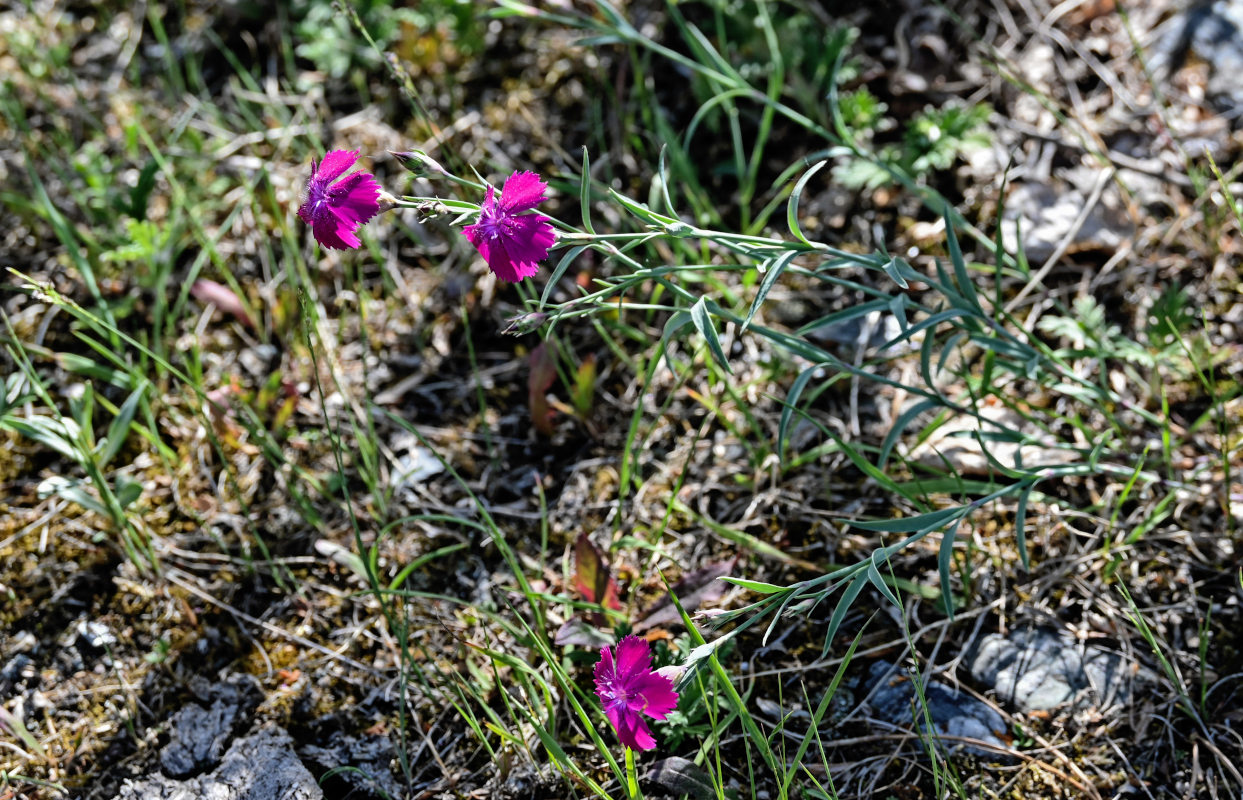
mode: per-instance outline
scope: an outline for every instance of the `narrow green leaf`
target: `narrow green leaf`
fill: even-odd
[[[865,573],[859,572],[854,578],[843,593],[832,614],[826,635],[821,657],[826,657],[833,639],[850,608],[867,582]]]
[[[767,271],[760,285],[756,295],[745,319],[740,329],[740,333],[745,332],[773,286],[780,275],[798,255],[797,251],[790,250],[785,252],[773,259],[767,260]]]
[[[899,277],[907,283],[914,282],[918,282],[933,285],[924,274],[914,269],[906,260],[899,256],[893,256],[885,266],[886,272]]]
[[[944,371],[948,360],[960,342],[967,338],[966,333],[960,330],[955,333],[948,338],[943,345],[936,369],[938,375]]]
[[[828,161],[824,160],[819,162],[801,176],[791,193],[787,206],[787,225],[792,235],[804,244],[811,245],[810,240],[803,234],[798,217],[798,208],[802,192],[812,176],[826,165]]]
[[[719,580],[762,594],[772,594],[784,591],[789,587],[780,586],[758,581],[727,576],[721,576]]]
[[[902,271],[899,267],[900,259],[892,258],[883,267],[885,272],[896,285],[905,290],[909,289],[909,285]]]
[[[676,373],[668,343],[682,328],[691,323],[690,314],[686,311],[678,311],[668,319],[662,331],[660,351],[658,358],[663,355],[667,368],[672,372]],[[641,407],[636,405],[636,415]],[[654,372],[655,363],[651,365]]]
[[[954,618],[954,606],[950,580],[950,569],[952,561],[953,547],[961,518],[958,518],[951,527],[944,532],[938,555],[938,567],[940,579],[942,598],[947,615],[952,622]]]
[[[72,420],[37,416],[24,418],[9,414],[0,417],[0,428],[11,430],[47,447],[79,464],[83,463],[83,455],[76,446],[77,426]]]
[[[1178,494],[1171,492],[1163,497],[1153,509],[1145,515],[1144,519],[1130,532],[1124,540],[1125,544],[1132,545],[1144,538],[1149,532],[1168,518],[1172,512],[1169,510],[1169,506]]]
[[[806,369],[796,378],[789,391],[785,400],[780,421],[777,442],[777,450],[783,467],[787,465],[786,448],[790,423],[802,393],[810,381],[822,367],[818,366],[813,366]]]
[[[877,299],[857,304],[826,315],[804,325],[796,331],[796,335],[805,336],[809,333],[827,326],[841,323],[864,316],[874,311],[883,311],[889,307],[890,301],[883,299]]]
[[[1022,567],[1025,572],[1030,572],[1030,565],[1026,534],[1026,518],[1028,501],[1035,484],[1033,483],[1025,488],[1019,495],[1016,512],[1015,525],[1016,541],[1020,556]]]
[[[915,335],[926,330],[929,331],[929,337],[935,338],[935,328],[942,323],[964,316],[964,312],[957,309],[949,309],[930,316],[913,325],[907,325],[900,334],[882,345],[881,350],[886,349],[911,338]],[[885,303],[886,308],[889,303]]]
[[[129,396],[119,409],[117,414],[109,426],[105,439],[101,444],[101,449],[98,460],[101,469],[106,467],[113,459],[119,451],[129,432],[131,424],[149,385],[145,379],[141,379],[139,384]]]
[[[373,586],[379,585],[375,578],[378,573],[378,548],[374,546],[368,548],[366,555],[367,559],[350,549],[325,538],[314,542],[315,550],[335,563],[348,569],[360,578],[366,585]]]
[[[934,287],[951,302],[951,304],[957,307],[963,307],[963,304],[955,301],[963,299],[961,297],[953,286],[941,260],[937,257],[934,261],[936,271],[938,276],[939,284],[933,284]]]
[[[867,623],[865,622],[856,635],[840,662],[829,685],[812,715],[809,732],[816,731],[829,707],[861,641]],[[802,765],[805,754],[812,741],[819,738],[808,734],[803,739],[791,762],[796,765]],[[791,783],[798,771],[790,770],[785,776],[781,789],[781,796],[786,797]],[[821,657],[827,657],[827,645]],[[811,705],[804,691],[807,707]],[[809,791],[804,796],[812,796]]]
[[[861,530],[880,532],[910,533],[931,531],[950,520],[962,517],[968,509],[966,505],[953,507],[911,516],[888,520],[861,521],[841,520],[842,523]]]
[[[146,163],[140,173],[135,186],[131,189],[127,212],[135,219],[141,221],[146,219],[147,214],[149,197],[155,186],[155,175],[159,167],[158,162],[153,159]]]
[[[983,365],[980,373],[979,384],[981,388],[981,393],[985,393],[998,394],[997,390],[993,386],[993,380],[994,372],[996,367],[997,353],[996,349],[989,349],[985,351]]]
[[[580,207],[583,229],[588,233],[594,235],[595,231],[591,220],[590,197],[590,191],[591,179],[589,154],[587,149],[584,145],[582,153],[582,160],[580,184]]]
[[[103,516],[109,516],[109,511],[96,497],[86,491],[80,481],[71,480],[61,476],[52,476],[43,480],[37,488],[38,495],[43,498],[53,495],[77,504],[83,508]]]
[[[731,374],[733,374],[733,368],[729,365],[707,307],[707,299],[704,295],[690,308],[690,318],[697,330],[704,338],[714,359]]]
[[[574,44],[579,48],[588,51],[600,48],[627,44],[626,40],[616,35],[599,35],[586,37],[575,40]]]
[[[662,228],[676,224],[680,224],[680,220],[654,212],[648,207],[618,192],[610,187],[609,192],[611,198],[641,220]]]
[[[910,324],[908,321],[906,312],[908,307],[908,302],[907,295],[903,294],[897,294],[888,302],[888,309],[898,322],[900,331],[905,332],[908,330]]]
[[[115,494],[117,502],[122,512],[141,497],[143,488],[141,482],[133,479],[125,475],[118,475],[115,490]]]
[[[112,385],[129,389],[134,384],[128,372],[102,365],[89,357],[75,353],[68,353],[62,352],[55,355],[58,365],[70,372],[105,381]]]
[[[452,553],[467,548],[468,544],[464,542],[445,546],[417,557],[404,567],[393,579],[389,585],[389,591],[397,591],[411,574],[426,563],[442,558]]]
[[[840,449],[860,471],[879,483],[882,487],[897,492],[899,487],[896,482],[862,455],[858,448],[844,440],[831,429],[821,426],[817,426],[821,431],[833,439]]]
[[[571,247],[561,258],[547,280],[541,296],[540,307],[545,307],[552,292],[570,266],[584,250],[588,250],[586,245]]]
[[[975,496],[982,496],[992,494],[1007,488],[1009,484],[996,481],[972,480],[965,479],[960,476],[948,477],[937,478],[923,478],[900,482],[899,485],[907,496],[918,496],[939,493],[957,494]]]
[[[737,98],[750,96],[751,92],[750,88],[739,88],[723,91],[714,95],[701,105],[687,126],[683,141],[683,148],[689,147],[699,126],[708,116],[711,112],[719,106],[725,106],[725,113],[729,114],[731,110],[736,110],[736,106],[732,101]]]
[[[44,748],[35,736],[30,732],[21,719],[0,705],[0,724],[7,728],[30,751],[47,760],[48,756]]]
[[[791,607],[797,598],[797,592],[785,592],[766,629],[761,639],[761,646],[767,646],[769,640],[778,623],[784,618],[791,613]],[[805,616],[810,617],[816,603],[812,602],[810,608],[805,600],[797,605]]]
[[[947,208],[945,216],[947,245],[951,262],[954,272],[958,289],[964,299],[969,303],[972,310],[978,315],[983,317],[984,313],[973,283],[967,271],[965,259],[953,227],[952,219]]]
[[[657,177],[660,182],[659,187],[662,201],[664,205],[665,212],[675,217],[677,213],[669,193],[669,179],[667,159],[668,144],[662,144],[658,160],[658,166]]]
[[[931,400],[924,400],[913,405],[900,414],[891,427],[882,443],[877,462],[878,469],[884,469],[893,448],[896,444],[898,438],[910,423],[922,414],[938,407],[940,404]]]
[[[876,565],[874,557],[869,563],[866,572],[868,580],[897,608],[902,608],[901,602],[886,583]]]
[[[95,399],[93,382],[84,382],[82,386],[81,394],[70,396],[69,405],[72,418],[77,424],[79,431],[78,442],[93,450],[95,446],[95,436],[93,426]]]
[[[924,385],[935,392],[937,385],[933,378],[931,368],[931,363],[935,338],[935,332],[930,331],[922,340],[920,350],[920,376],[924,382]]]
[[[698,645],[687,660],[688,668],[697,653],[700,660],[706,657],[722,691],[739,716],[752,742],[759,750],[767,766],[776,774],[780,774],[777,760],[772,751],[767,739],[757,726],[745,702],[738,693],[716,655],[717,648],[741,629],[737,628],[733,631],[709,644],[704,639],[685,610],[679,599],[666,582],[666,588],[694,643]],[[699,654],[700,649],[707,651],[703,654]]]
[[[738,633],[738,628],[708,642],[699,637],[701,643],[689,652],[683,664],[688,673],[699,666],[722,647]],[[689,630],[693,628],[693,621],[688,616],[683,619]],[[676,605],[681,609],[680,602],[675,601]]]

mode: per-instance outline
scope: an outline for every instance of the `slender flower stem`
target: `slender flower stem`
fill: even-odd
[[[629,747],[625,747],[625,760],[628,788],[627,786],[628,796],[632,800],[641,800],[642,796],[638,786],[636,764],[635,766],[634,751]]]
[[[487,185],[483,183],[462,178],[451,173],[446,172],[443,177],[459,185],[467,187],[476,190],[482,191],[486,190]]]
[[[402,208],[420,209],[429,206],[443,206],[446,211],[453,212],[478,212],[481,204],[447,198],[420,196],[403,196],[395,201],[395,207]]]

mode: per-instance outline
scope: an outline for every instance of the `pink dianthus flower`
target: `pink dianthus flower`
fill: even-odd
[[[312,173],[307,185],[307,196],[297,213],[302,220],[311,227],[317,241],[325,247],[338,249],[357,248],[362,244],[355,234],[356,229],[366,223],[380,211],[379,199],[381,188],[374,176],[366,172],[355,172],[343,178],[339,177],[356,162],[360,151],[333,150],[327,153],[318,165],[312,160]]]
[[[481,209],[478,223],[464,227],[463,234],[476,248],[499,279],[508,282],[518,282],[537,273],[539,261],[545,258],[555,239],[553,230],[548,217],[536,214],[523,215],[519,213],[532,209],[545,199],[547,185],[534,172],[515,172],[505,180],[499,201],[494,188],[489,186]]]
[[[676,707],[678,696],[670,679],[652,670],[649,643],[636,636],[627,636],[620,641],[616,649],[616,660],[608,647],[600,648],[601,657],[594,669],[596,692],[610,721],[617,732],[622,744],[631,749],[644,750],[653,748],[656,743],[642,714],[663,721]]]

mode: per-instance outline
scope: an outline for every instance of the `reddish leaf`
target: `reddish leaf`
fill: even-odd
[[[595,602],[614,610],[621,610],[621,605],[618,599],[618,587],[610,573],[608,562],[590,540],[586,532],[581,532],[575,544],[575,587],[588,602]]]
[[[244,305],[234,291],[228,287],[215,281],[204,279],[198,279],[192,284],[190,294],[202,303],[213,305],[221,311],[232,315],[244,324],[253,329],[255,326]]]
[[[555,351],[547,342],[543,342],[530,353],[530,372],[528,386],[530,411],[533,424],[538,431],[547,436],[552,436],[551,412],[547,401],[546,394],[556,377]]]
[[[732,558],[725,561],[712,563],[685,575],[670,588],[688,613],[695,611],[702,605],[719,601],[729,585],[717,579],[723,576],[729,575],[735,565],[736,559]],[[638,633],[657,626],[673,624],[681,619],[670,598],[667,596],[659,600],[646,610],[634,627],[634,631]]]
[[[575,645],[593,649],[610,646],[614,643],[613,636],[590,625],[587,621],[578,618],[574,618],[565,622],[558,631],[555,637],[555,644],[559,646]]]

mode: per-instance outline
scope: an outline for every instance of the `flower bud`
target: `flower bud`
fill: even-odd
[[[427,177],[448,176],[447,171],[436,161],[421,150],[417,150],[406,152],[389,151],[392,156],[408,171],[418,177]]]
[[[378,209],[378,213],[382,213],[390,210],[396,207],[399,202],[397,198],[385,190],[381,189],[377,197]]]
[[[669,665],[655,670],[655,673],[667,679],[676,686],[678,682],[686,672],[687,670],[686,665]]]
[[[549,314],[541,312],[528,312],[508,319],[507,324],[502,332],[506,334],[522,335],[537,330],[548,318]]]

